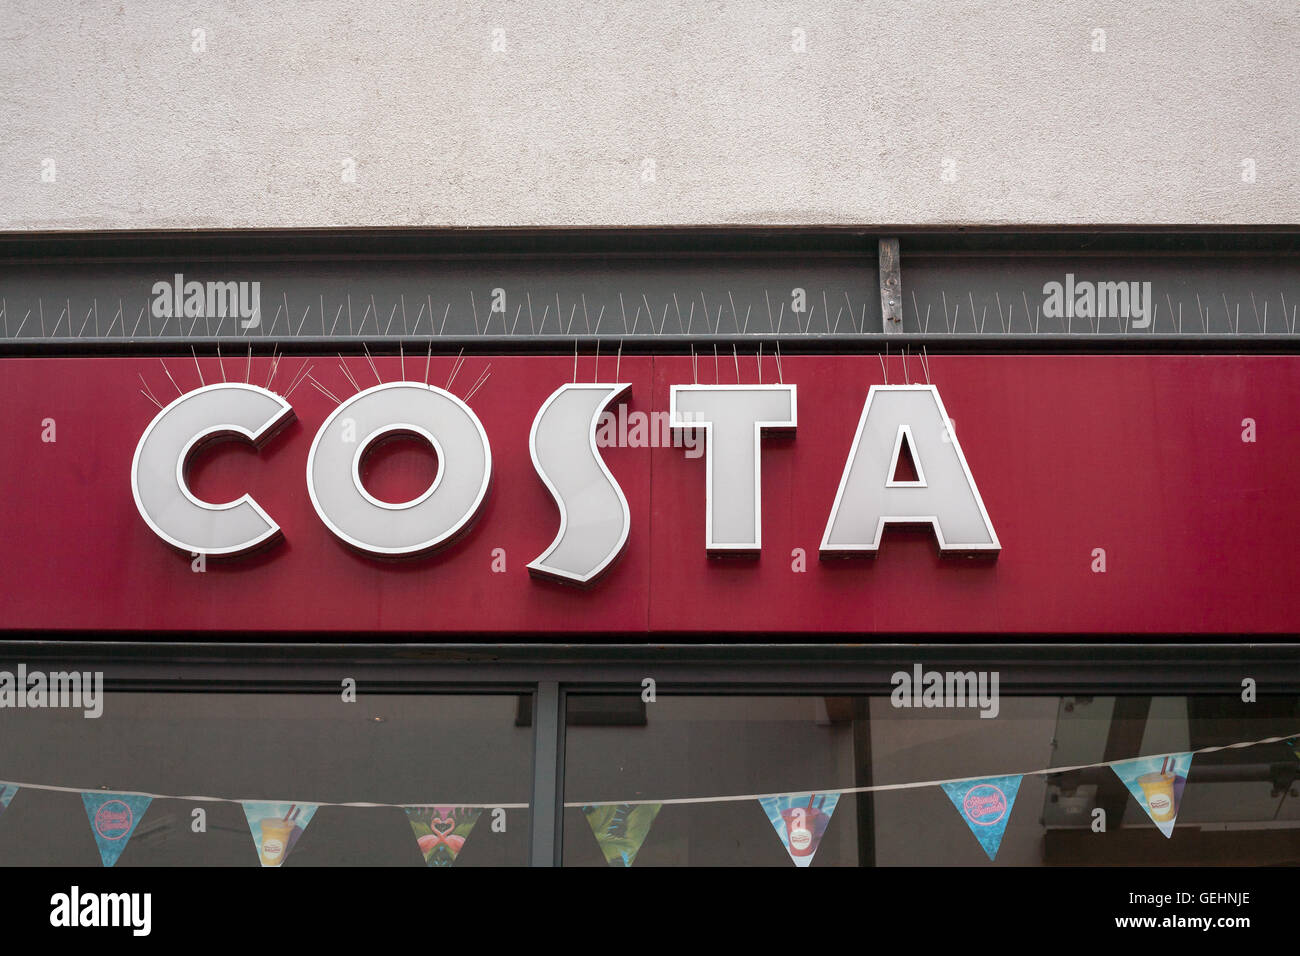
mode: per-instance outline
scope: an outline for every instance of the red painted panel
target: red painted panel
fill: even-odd
[[[463,396],[489,361],[492,376],[471,400],[492,442],[496,477],[476,528],[446,551],[415,561],[383,562],[354,554],[326,532],[307,499],[304,471],[311,438],[334,404],[305,383],[292,393],[298,421],[260,453],[232,444],[207,453],[197,469],[195,488],[214,501],[249,492],[281,523],[286,540],[254,558],[209,562],[204,574],[153,536],[134,509],[128,476],[135,443],[157,409],[138,393],[140,373],[163,402],[177,393],[155,358],[0,359],[0,399],[8,438],[0,465],[0,627],[7,629],[348,632],[436,638],[455,633],[561,639],[572,632],[638,639],[652,633],[818,633],[870,640],[871,633],[1109,634],[1295,632],[1300,626],[1297,542],[1300,514],[1294,469],[1300,461],[1300,359],[1234,356],[933,356],[929,364],[1003,547],[996,561],[941,558],[929,532],[891,528],[876,559],[821,561],[816,553],[867,390],[883,378],[875,355],[783,357],[784,379],[799,384],[799,427],[794,436],[764,439],[762,556],[710,559],[704,551],[704,461],[672,448],[607,448],[606,459],[628,498],[633,523],[627,550],[604,579],[587,591],[531,579],[525,567],[553,538],[559,517],[528,456],[530,421],[550,391],[573,378],[572,357],[477,357],[466,360],[452,389]],[[689,357],[623,357],[621,378],[633,383],[631,411],[666,410],[669,384],[693,381]],[[428,479],[428,458],[401,447],[374,463],[376,487],[404,493]],[[352,393],[334,358],[313,358],[314,375],[339,397]],[[181,388],[199,384],[189,357],[166,362]],[[275,383],[283,389],[303,359],[283,359]],[[364,358],[348,363],[362,387],[375,378]],[[453,360],[433,360],[430,381],[445,384]],[[385,381],[398,379],[399,359],[375,359]],[[1257,442],[1241,441],[1243,418],[1257,421]],[[205,381],[221,380],[216,359],[202,359]],[[494,548],[505,548],[506,573],[491,572]],[[757,380],[753,355],[739,367],[742,382]],[[55,419],[57,442],[40,441],[45,418]],[[244,361],[226,358],[225,374],[243,379]],[[264,384],[270,365],[255,358],[252,381]],[[1097,547],[1106,551],[1106,574],[1090,570]],[[807,571],[791,570],[794,548],[804,548]],[[408,358],[406,372],[420,379],[424,358]],[[714,362],[699,362],[701,382],[713,382]],[[722,382],[735,381],[734,362],[721,362]],[[895,358],[890,381],[902,381],[903,365]],[[770,358],[763,363],[765,381],[777,374]],[[591,356],[579,369],[590,380]]]
[[[164,404],[178,394],[156,358],[18,359],[0,361],[0,395],[12,442],[0,465],[0,572],[0,623],[7,628],[293,631],[547,633],[613,630],[644,632],[648,622],[649,463],[641,449],[610,449],[606,461],[626,492],[633,519],[631,545],[600,587],[588,592],[530,580],[525,566],[549,544],[558,526],[558,510],[532,467],[527,441],[534,414],[555,387],[572,379],[573,358],[470,357],[457,374],[452,389],[463,397],[490,361],[490,377],[471,400],[492,442],[494,481],[479,520],[464,538],[429,558],[382,562],[354,553],[329,533],[312,508],[305,485],[306,458],[316,430],[335,405],[305,382],[290,395],[298,419],[259,454],[250,447],[223,443],[200,460],[196,484],[213,501],[230,500],[248,491],[283,528],[284,540],[270,551],[244,559],[208,560],[206,573],[192,573],[190,560],[156,539],[136,511],[129,483],[135,443],[158,409],[138,393],[140,373]],[[620,373],[632,386],[633,408],[649,401],[652,361],[624,356]],[[353,393],[334,357],[310,359],[316,378],[339,398]],[[200,384],[193,358],[166,360],[181,389]],[[348,359],[349,370],[363,387],[376,381],[365,357]],[[304,359],[282,358],[274,386],[285,389]],[[454,360],[442,357],[432,360],[429,381],[445,386]],[[398,358],[374,360],[385,382],[400,379]],[[57,443],[40,442],[40,421],[55,418]],[[406,357],[406,372],[418,380],[424,375],[425,357]],[[251,381],[265,385],[270,363],[253,359]],[[216,359],[201,360],[206,383],[222,380]],[[245,360],[225,358],[225,374],[243,380]],[[506,573],[490,571],[495,548],[505,549]],[[395,487],[411,483],[391,475]],[[581,370],[592,375],[590,358]]]
[[[1300,361],[1288,357],[1080,356],[931,357],[929,365],[1003,548],[997,560],[940,557],[931,533],[888,529],[876,560],[818,561],[816,554],[868,387],[883,380],[879,359],[870,357],[784,357],[785,380],[799,383],[799,426],[794,440],[768,439],[764,445],[763,554],[758,562],[709,560],[704,553],[703,462],[672,467],[670,451],[655,451],[652,625],[659,629],[764,631],[1061,633],[1292,632],[1300,628],[1299,560],[1300,498],[1296,493],[1300,438],[1292,410],[1300,399]],[[690,360],[659,359],[656,364],[656,401],[666,401],[668,384],[691,379]],[[809,554],[806,574],[791,572],[793,548]],[[1242,419],[1257,422],[1257,442],[1242,442]],[[1106,573],[1091,571],[1095,548],[1105,549]],[[685,537],[658,533],[665,524],[684,528]],[[895,359],[890,381],[902,381],[903,365]],[[914,381],[923,371],[914,359],[907,368]],[[712,362],[702,364],[703,381],[712,381]],[[722,364],[722,381],[734,380],[734,369]]]

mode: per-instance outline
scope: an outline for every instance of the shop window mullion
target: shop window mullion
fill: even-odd
[[[537,685],[534,701],[534,738],[529,865],[535,867],[554,867],[560,865],[562,841],[565,711],[564,694],[557,681],[541,681]]]

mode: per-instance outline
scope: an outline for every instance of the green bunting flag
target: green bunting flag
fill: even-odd
[[[583,806],[583,812],[609,865],[614,866],[631,867],[662,805],[658,803],[643,804],[622,804]]]

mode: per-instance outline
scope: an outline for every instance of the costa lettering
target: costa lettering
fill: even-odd
[[[310,449],[306,475],[308,491],[317,514],[333,534],[354,548],[378,556],[408,556],[432,551],[454,539],[475,519],[486,497],[491,477],[491,451],[484,428],[468,405],[449,392],[420,383],[398,382],[378,385],[345,400],[322,424]],[[440,467],[429,489],[410,501],[394,504],[378,500],[365,491],[360,474],[360,465],[369,448],[396,435],[413,435],[424,439],[435,449]]]
[[[535,468],[560,510],[560,527],[551,545],[528,566],[531,573],[587,585],[615,561],[627,543],[631,522],[626,498],[596,449],[596,430],[604,408],[629,394],[631,385],[571,384],[561,387],[547,399],[536,416],[530,434],[530,453]],[[580,520],[570,521],[570,505],[582,507],[575,514]]]
[[[419,382],[393,382],[369,388],[341,403],[318,428],[307,457],[306,484],[315,512],[329,531],[355,550],[379,558],[431,553],[453,541],[476,521],[491,489],[492,453],[488,435],[472,408],[448,391]],[[927,385],[870,387],[821,541],[821,557],[876,554],[887,523],[930,524],[942,552],[998,554],[1000,545],[936,387]],[[236,439],[262,446],[295,418],[289,401],[263,388],[245,383],[220,383],[186,392],[157,414],[140,437],[132,463],[132,492],[139,514],[158,538],[190,554],[234,556],[274,544],[281,536],[280,526],[248,495],[221,505],[201,500],[188,488],[187,473],[195,453],[215,441]],[[603,412],[630,395],[629,383],[564,384],[547,398],[534,418],[529,440],[533,467],[557,505],[561,519],[554,541],[528,565],[531,574],[585,585],[594,581],[617,560],[628,540],[631,522],[626,496],[600,456],[595,434]],[[763,434],[797,430],[797,385],[773,385],[672,385],[669,418],[673,429],[705,436],[705,549],[718,553],[757,553],[761,548]],[[439,461],[434,481],[420,496],[400,504],[381,501],[369,494],[361,481],[361,462],[377,443],[397,435],[417,436],[432,445]],[[917,472],[914,479],[895,478],[905,445]]]

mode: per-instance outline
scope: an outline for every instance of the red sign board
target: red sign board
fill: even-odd
[[[578,634],[632,640],[671,634],[744,638],[788,632],[870,642],[874,635],[1284,633],[1300,623],[1297,577],[1300,358],[1255,356],[932,356],[929,367],[1001,546],[996,558],[942,557],[930,529],[890,527],[876,558],[820,558],[819,548],[869,387],[883,382],[880,359],[871,355],[782,357],[782,377],[798,387],[798,428],[762,437],[761,552],[755,556],[710,556],[705,547],[705,458],[661,441],[653,426],[633,446],[603,448],[604,459],[627,499],[632,524],[626,548],[605,575],[587,589],[530,575],[527,567],[555,538],[560,516],[529,455],[529,431],[539,407],[574,374],[573,357],[495,356],[467,358],[450,389],[463,397],[490,362],[490,376],[469,401],[491,443],[493,482],[476,524],[450,546],[426,557],[389,561],[357,553],[330,534],[314,510],[303,478],[312,437],[336,404],[305,381],[290,396],[297,420],[261,449],[226,443],[202,453],[190,484],[197,496],[217,503],[250,493],[283,530],[283,541],[253,556],[207,560],[203,569],[156,537],[135,508],[131,485],[132,453],[158,409],[140,393],[141,376],[162,403],[201,383],[193,358],[167,359],[174,385],[156,358],[29,358],[0,360],[0,393],[8,435],[0,467],[0,627],[12,631],[355,634],[394,639],[446,640],[453,636],[555,640]],[[618,381],[631,383],[627,413],[666,411],[671,384],[758,382],[759,367],[753,355],[735,360],[623,356]],[[410,495],[428,480],[429,462],[398,451],[367,479],[377,497]],[[341,400],[355,391],[331,356],[308,359],[314,377]],[[200,359],[203,381],[245,380],[245,358]],[[271,388],[284,390],[304,359],[283,358]],[[430,362],[429,382],[445,386],[453,359],[439,356]],[[376,378],[366,359],[353,357],[347,365],[363,389]],[[400,379],[399,358],[374,359],[383,382]],[[252,360],[250,381],[266,384],[269,359]],[[405,358],[406,377],[422,380],[425,357]],[[615,358],[601,357],[601,381],[614,381]],[[593,380],[593,356],[579,360],[578,378]],[[895,357],[889,382],[903,382],[904,365]],[[763,361],[763,382],[776,380],[770,356]],[[906,374],[915,383],[924,368],[911,360]]]

